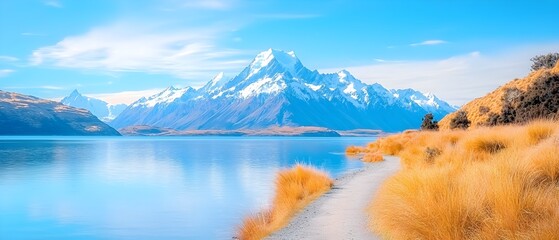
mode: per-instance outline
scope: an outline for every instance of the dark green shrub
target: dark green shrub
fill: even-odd
[[[532,71],[534,71],[538,70],[542,68],[553,68],[559,59],[559,53],[548,53],[550,54],[536,56],[530,59],[533,63],[531,67]]]
[[[432,113],[429,113],[425,115],[422,120],[423,120],[421,126],[421,130],[435,130],[435,131],[439,129],[438,123],[435,119],[434,121],[434,117]]]
[[[470,126],[471,122],[468,118],[467,116],[467,112],[463,111],[458,111],[455,115],[455,117],[451,119],[450,124],[450,128],[453,129],[459,128],[462,129],[466,129]]]

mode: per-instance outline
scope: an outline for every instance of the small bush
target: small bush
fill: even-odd
[[[480,111],[478,112],[482,115],[484,115],[490,112],[490,109],[488,107],[484,106],[480,106],[478,111]]]
[[[482,125],[489,126],[496,126],[499,122],[499,115],[493,112],[490,112],[488,115],[487,119],[484,125],[483,123]]]
[[[530,59],[533,63],[531,67],[532,71],[536,71],[542,68],[553,68],[559,59],[559,53],[548,53],[550,54],[542,55],[538,55]]]
[[[455,117],[451,119],[450,124],[450,128],[453,129],[459,128],[462,129],[466,129],[470,126],[471,122],[468,118],[467,116],[467,112],[463,111],[458,111],[455,116]]]
[[[421,127],[420,125],[421,130],[438,130],[439,128],[438,123],[435,119],[434,121],[434,117],[432,113],[427,113],[422,120],[422,122]]]
[[[437,148],[435,148],[427,147],[425,150],[425,158],[428,163],[432,163],[436,157],[440,155],[441,154],[441,150]]]

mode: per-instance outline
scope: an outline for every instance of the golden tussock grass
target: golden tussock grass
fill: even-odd
[[[380,153],[377,152],[373,153],[367,153],[363,156],[362,161],[365,162],[379,162],[384,161],[384,158],[382,154]]]
[[[373,144],[371,144],[366,147],[352,146],[347,147],[345,152],[347,156],[355,156],[360,155],[363,162],[379,162],[384,161],[384,157],[383,156],[380,152],[377,146]]]
[[[559,239],[559,122],[539,120],[522,126],[505,126],[489,128],[485,127],[464,131],[414,132],[390,136],[369,144],[386,154],[395,154],[399,156],[404,167],[397,173],[383,183],[369,207],[371,229],[387,239]]]
[[[296,165],[295,167],[278,173],[276,181],[276,192],[270,209],[264,211],[246,218],[237,233],[239,239],[261,239],[286,225],[291,217],[298,211],[331,188],[333,184],[333,180],[328,177],[325,173],[306,166]]]
[[[357,146],[348,146],[345,151],[346,155],[350,156],[354,156],[365,152],[366,148]]]

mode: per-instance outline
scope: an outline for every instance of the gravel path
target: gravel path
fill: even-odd
[[[271,235],[266,239],[318,239],[322,240],[327,239],[380,239],[370,232],[367,227],[367,217],[366,208],[381,183],[388,177],[395,173],[400,167],[399,159],[395,157],[386,156],[385,161],[377,163],[367,163],[363,169],[347,174],[336,180],[333,189],[312,203],[296,215],[287,226]]]

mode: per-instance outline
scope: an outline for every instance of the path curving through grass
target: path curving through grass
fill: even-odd
[[[267,239],[379,239],[367,228],[368,218],[366,211],[368,205],[379,187],[384,180],[395,173],[400,167],[400,160],[396,157],[387,156],[383,162],[367,163],[363,169],[346,175],[336,180],[332,189],[321,197],[313,202],[297,214],[290,222],[287,226],[269,236]]]

